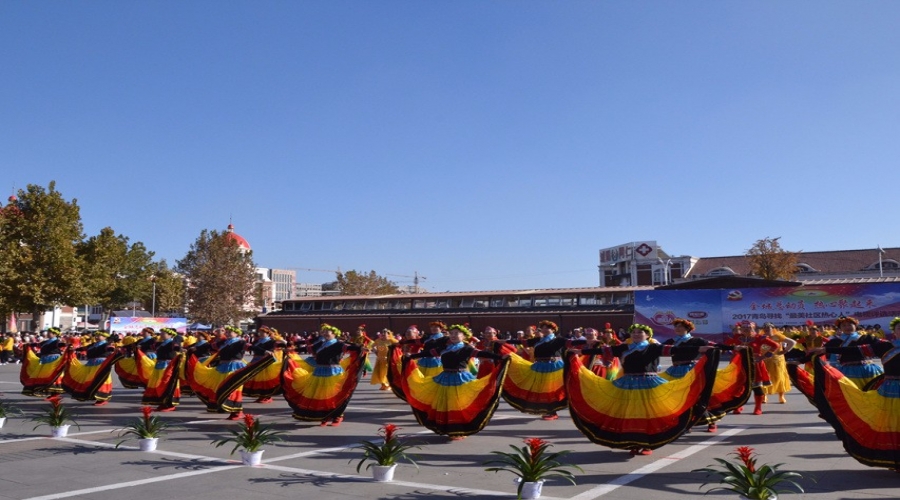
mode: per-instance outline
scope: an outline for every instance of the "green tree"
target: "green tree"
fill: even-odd
[[[752,274],[765,279],[776,280],[791,280],[797,272],[798,258],[797,253],[784,250],[780,245],[778,241],[781,237],[771,238],[767,237],[756,241],[746,255],[749,261]]]
[[[85,263],[86,271],[84,281],[88,296],[88,303],[101,305],[105,309],[101,324],[105,322],[110,311],[119,310],[136,300],[150,295],[152,287],[151,277],[153,273],[152,255],[140,241],[129,245],[129,238],[122,235],[115,235],[113,229],[106,227],[101,230],[99,235],[91,237],[79,246],[79,253]],[[150,310],[146,303],[143,309]]]
[[[378,275],[374,270],[366,274],[352,270],[345,273],[337,273],[336,278],[341,295],[371,295],[394,294],[399,293],[399,287],[393,282],[384,277]]]
[[[235,240],[228,237],[227,233],[203,230],[184,258],[177,262],[176,270],[184,275],[187,284],[188,312],[190,319],[219,326],[231,323],[236,323],[257,313],[251,310],[254,304],[255,267],[251,252],[242,250]]]
[[[83,238],[83,229],[77,200],[67,201],[55,188],[55,182],[51,181],[46,189],[36,185],[28,185],[25,190],[19,190],[17,200],[13,201],[5,208],[0,227],[0,247],[4,248],[0,255],[0,303],[14,311],[31,312],[33,316],[31,328],[38,329],[44,311],[58,305],[84,303],[87,293],[83,282],[83,262],[77,251],[77,246]]]

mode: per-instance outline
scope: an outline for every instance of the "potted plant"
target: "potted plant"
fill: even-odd
[[[754,448],[743,446],[738,448],[730,455],[735,455],[739,459],[733,462],[719,458],[714,458],[724,469],[717,469],[710,467],[694,470],[694,472],[705,472],[709,475],[714,474],[719,476],[719,486],[711,489],[705,493],[722,489],[736,492],[744,498],[756,500],[775,500],[780,491],[775,488],[779,485],[785,484],[795,487],[800,493],[804,492],[803,488],[792,479],[803,477],[799,473],[777,470],[782,464],[757,466]],[[701,488],[705,486],[711,483],[704,483]]]
[[[0,428],[2,428],[5,423],[7,417],[23,413],[19,409],[11,404],[7,400],[0,399]]]
[[[557,477],[565,479],[575,485],[574,475],[569,469],[576,469],[580,472],[584,472],[579,466],[560,462],[559,459],[569,453],[569,450],[552,453],[546,452],[551,443],[539,438],[529,438],[524,440],[527,446],[519,447],[512,445],[513,453],[496,451],[490,453],[500,456],[500,459],[485,462],[484,465],[498,464],[498,466],[484,469],[491,472],[508,471],[514,473],[518,478],[517,499],[532,499],[540,497],[543,483],[546,479]]]
[[[280,436],[283,432],[274,430],[269,426],[263,426],[259,419],[250,414],[245,413],[238,430],[231,430],[232,437],[222,439],[212,442],[218,447],[231,443],[235,444],[231,452],[232,456],[240,448],[243,465],[255,466],[260,464],[263,451],[259,449],[264,445],[282,440]]]
[[[140,451],[154,451],[157,446],[159,437],[163,434],[166,429],[170,428],[169,424],[164,421],[158,416],[153,414],[153,410],[150,406],[142,406],[142,417],[136,419],[127,425],[119,437],[126,436],[135,436],[138,440]],[[116,444],[117,448],[128,439],[125,439]]]
[[[51,405],[43,414],[33,418],[32,421],[38,422],[33,431],[43,425],[51,426],[51,431],[52,437],[65,437],[71,424],[67,423],[70,422],[75,425],[80,429],[80,425],[75,422],[72,412],[62,404],[62,395],[55,395],[47,398]]]
[[[383,482],[392,481],[394,472],[400,460],[407,460],[418,468],[417,464],[407,450],[420,447],[415,445],[401,441],[397,432],[401,428],[393,424],[386,424],[377,431],[382,440],[380,442],[362,441],[360,447],[363,451],[363,455],[357,464],[356,471],[360,472],[362,465],[368,461],[373,461],[365,466],[373,469],[373,477],[376,481]]]

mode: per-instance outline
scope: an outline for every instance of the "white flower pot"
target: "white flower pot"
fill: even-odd
[[[260,465],[262,455],[265,450],[261,450],[253,452],[249,452],[244,450],[240,450],[242,464],[248,466],[255,466]]]
[[[55,438],[66,437],[69,429],[70,425],[66,424],[68,425],[64,425],[56,427],[51,427],[51,436]]]
[[[142,438],[138,440],[140,451],[153,451],[157,449],[158,439],[160,438]]]
[[[6,419],[6,417],[0,417],[0,428],[2,428],[5,423]]]
[[[392,482],[394,474],[397,464],[394,464],[389,466],[375,465],[372,466],[373,476],[374,480],[380,482]]]
[[[540,498],[542,489],[543,482],[545,481],[541,480],[536,482],[525,482],[522,486],[521,494],[520,498],[525,499],[535,499]]]

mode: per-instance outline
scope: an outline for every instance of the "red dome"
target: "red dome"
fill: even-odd
[[[246,239],[234,232],[234,228],[233,224],[229,224],[227,228],[226,237],[236,242],[240,248],[247,250],[251,250],[250,246]]]

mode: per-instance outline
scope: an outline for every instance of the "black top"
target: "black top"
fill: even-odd
[[[650,343],[644,348],[627,352],[631,344],[622,344],[614,346],[588,349],[581,350],[582,354],[603,354],[611,351],[613,356],[622,357],[622,368],[625,374],[657,373],[659,369],[659,358],[664,355],[677,355],[686,356],[686,359],[692,359],[699,355],[699,346],[676,346]]]
[[[276,341],[272,337],[268,337],[264,339],[260,338],[250,347],[251,351],[254,356],[261,356],[265,355],[267,351],[272,351],[276,345]]]
[[[175,342],[173,338],[169,340],[159,343],[155,345],[156,353],[156,360],[171,360],[175,358],[177,354],[181,349],[181,345]]]
[[[583,339],[574,341],[558,336],[554,336],[554,338],[548,341],[542,342],[543,339],[535,337],[524,341],[515,339],[504,341],[507,343],[517,345],[525,345],[534,349],[534,357],[536,361],[542,360],[546,358],[561,357],[564,351],[569,347],[586,343]]]
[[[95,358],[105,358],[114,348],[111,344],[105,341],[100,341],[102,342],[97,342],[90,345],[85,348],[86,357],[90,359]]]
[[[218,359],[222,361],[233,361],[242,359],[245,351],[246,343],[243,339],[237,339],[236,341],[228,344],[224,342],[220,345],[218,352]]]
[[[868,335],[860,335],[857,339],[846,343],[840,336],[834,336],[824,344],[827,353],[831,353],[828,348],[855,347],[863,345],[872,344],[876,339]],[[851,349],[838,353],[833,353],[838,355],[838,362],[841,364],[861,364],[866,358],[860,349]]]
[[[499,360],[503,357],[488,351],[478,350],[469,344],[465,344],[461,349],[450,351],[444,351],[444,350],[428,353],[421,351],[415,354],[409,355],[409,358],[414,359],[433,356],[440,356],[443,370],[448,371],[460,371],[468,369],[468,360],[473,357],[485,358],[495,360]]]
[[[350,343],[346,343],[341,341],[335,341],[337,342],[321,348],[321,345],[315,346],[318,350],[314,353],[315,359],[317,365],[338,365],[345,351],[350,350],[361,351],[361,346]]]
[[[61,354],[61,350],[64,345],[58,338],[45,340],[36,346],[40,348],[39,356],[45,356],[57,354]]]

